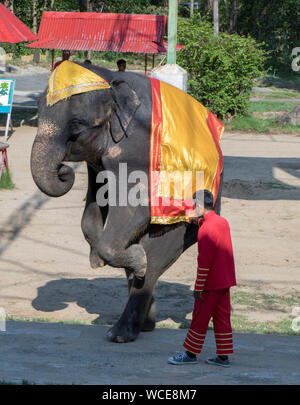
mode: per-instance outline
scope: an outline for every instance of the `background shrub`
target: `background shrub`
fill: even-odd
[[[178,42],[186,47],[177,54],[177,63],[188,71],[189,77],[188,84],[189,88],[188,92],[220,118],[228,118],[234,115],[245,113],[248,109],[248,103],[254,80],[264,74],[265,53],[263,46],[250,37],[244,37],[234,34],[219,33],[219,36],[214,35],[212,24],[204,20],[197,14],[193,18],[185,19],[179,19],[178,26]]]

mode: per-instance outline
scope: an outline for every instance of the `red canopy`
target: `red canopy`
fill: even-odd
[[[166,42],[163,41],[167,17],[162,15],[138,15],[122,14],[100,13],[58,12],[44,12],[42,17],[38,35],[39,41],[26,46],[31,48],[76,50],[85,50],[104,51],[123,52],[146,53],[150,54],[163,53],[167,51]],[[183,46],[178,46],[179,50]]]
[[[29,41],[36,40],[37,38],[24,23],[20,20],[12,13],[0,2],[0,43],[17,43],[25,41]]]

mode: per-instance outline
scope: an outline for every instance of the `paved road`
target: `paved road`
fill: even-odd
[[[260,385],[299,384],[300,380],[300,336],[281,336],[234,333],[235,353],[232,359],[232,367],[227,369],[203,363],[206,357],[214,354],[215,346],[213,332],[208,331],[203,352],[199,358],[197,365],[174,366],[167,363],[167,357],[180,350],[186,331],[173,329],[158,329],[151,333],[142,333],[135,342],[124,344],[109,343],[106,339],[107,326],[70,325],[55,323],[20,322],[8,321],[6,325],[6,332],[0,332],[0,355],[1,361],[0,380],[20,383],[23,379],[39,384],[66,384],[137,385],[142,384],[169,385],[217,385],[242,385],[251,384]]]
[[[48,79],[50,73],[45,69],[31,66],[26,69],[18,69],[17,71],[0,74],[0,78],[5,78],[7,77],[15,79],[15,88],[13,102],[13,107],[30,107],[37,108],[37,101],[40,95],[45,89],[47,85]]]

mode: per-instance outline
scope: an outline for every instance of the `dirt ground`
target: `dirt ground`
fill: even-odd
[[[86,169],[84,164],[74,164],[76,175],[75,184],[69,193],[57,199],[45,196],[35,186],[30,173],[30,152],[36,129],[27,127],[17,129],[9,140],[8,159],[16,188],[11,191],[0,191],[0,305],[8,315],[24,318],[40,318],[55,321],[66,320],[111,325],[117,320],[126,302],[127,287],[123,269],[116,269],[107,266],[101,269],[91,269],[89,265],[89,248],[81,232],[80,224],[86,190]],[[222,201],[222,214],[230,222],[235,257],[238,286],[234,288],[238,292],[274,294],[287,298],[300,291],[300,275],[299,271],[300,255],[299,244],[300,216],[299,212],[300,188],[300,137],[292,135],[263,135],[224,133],[221,145],[224,156],[225,185]],[[195,278],[196,246],[192,246],[160,279],[156,291],[157,320],[171,328],[184,323],[191,318],[193,299],[191,289]],[[251,308],[238,304],[233,306],[234,313],[244,315],[251,321],[279,320],[292,313],[293,307],[286,306],[285,310]],[[171,329],[169,333],[185,333]],[[147,339],[151,341],[151,334],[147,334]]]
[[[117,319],[126,301],[127,289],[123,270],[106,267],[94,270],[89,267],[89,248],[81,232],[80,224],[86,190],[86,170],[84,164],[75,164],[76,179],[72,190],[66,195],[56,199],[45,196],[35,187],[30,172],[30,152],[36,129],[24,127],[18,129],[9,140],[8,158],[16,188],[11,191],[0,191],[0,255],[1,288],[0,305],[8,314],[21,317],[48,318],[55,320],[71,320],[92,321],[98,319],[99,323],[110,324]],[[299,211],[300,189],[300,137],[286,135],[280,136],[225,133],[222,142],[224,161],[225,184],[222,202],[222,215],[228,219],[231,227],[235,257],[238,287],[241,291],[260,292],[289,296],[293,292],[300,290],[300,276],[299,271],[300,255],[299,244],[300,216]],[[177,324],[191,314],[193,299],[189,291],[194,282],[197,251],[194,244],[160,279],[157,290],[157,309],[159,321],[171,320]],[[261,310],[250,313],[252,319],[279,319],[283,312],[271,310],[268,314]]]

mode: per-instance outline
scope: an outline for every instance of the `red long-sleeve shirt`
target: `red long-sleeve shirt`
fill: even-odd
[[[210,211],[204,216],[204,220],[198,231],[198,262],[197,275],[194,291],[215,290],[224,289],[236,285],[235,270],[233,252],[229,225],[226,219],[217,215],[214,211]]]

